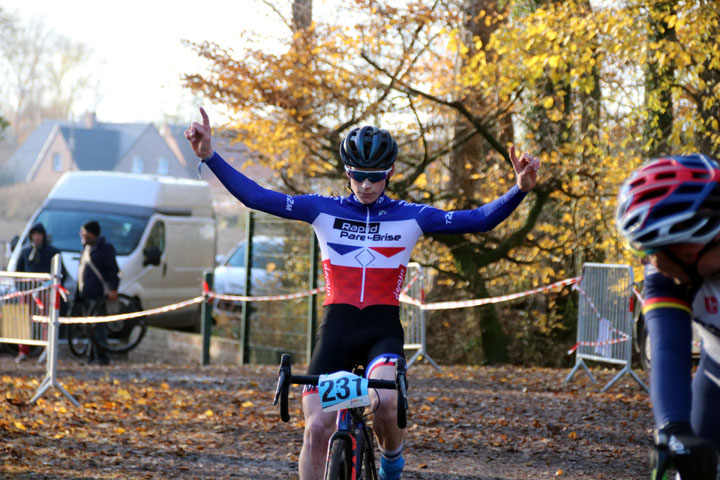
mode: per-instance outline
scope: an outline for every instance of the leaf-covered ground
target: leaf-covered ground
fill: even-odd
[[[217,367],[176,367],[119,361],[108,367],[88,367],[69,360],[60,362],[59,380],[84,407],[77,410],[53,388],[35,404],[28,404],[43,377],[44,368],[33,363],[14,364],[10,355],[0,355],[0,479],[236,479],[296,479],[297,460],[302,440],[302,417],[297,389],[291,401],[291,422],[283,425],[272,403],[277,366]],[[406,479],[468,480],[569,478],[634,479],[647,477],[652,423],[648,395],[627,375],[606,394],[599,390],[617,372],[603,369],[592,370],[601,385],[593,386],[581,372],[567,385],[562,384],[569,370],[510,367],[444,367],[441,373],[422,363],[411,367],[409,427],[406,443]]]

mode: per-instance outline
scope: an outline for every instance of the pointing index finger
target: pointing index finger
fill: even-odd
[[[199,108],[202,117],[202,121],[203,127],[204,127],[208,129],[210,128],[210,123],[208,114],[206,112],[203,107]]]
[[[512,146],[511,144],[509,155],[510,153],[510,159],[513,166],[516,171],[519,170],[519,164],[516,151],[514,144]]]

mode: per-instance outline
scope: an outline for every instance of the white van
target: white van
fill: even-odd
[[[65,285],[74,293],[81,251],[80,228],[88,220],[97,220],[101,227],[101,234],[116,250],[117,262],[121,272],[119,292],[137,299],[141,309],[148,309],[163,306],[196,297],[201,291],[203,272],[213,270],[215,257],[216,229],[210,189],[207,182],[146,174],[80,171],[66,173],[59,179],[40,208],[35,212],[22,233],[9,261],[8,270],[14,270],[21,249],[29,244],[28,235],[31,226],[39,222],[43,224],[53,245],[61,251],[64,264],[70,276]],[[151,325],[180,328],[198,328],[200,320],[198,307],[187,307],[172,314],[147,317]]]

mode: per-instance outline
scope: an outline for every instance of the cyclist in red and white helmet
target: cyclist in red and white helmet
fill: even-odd
[[[396,359],[403,356],[403,331],[399,316],[399,296],[412,250],[420,236],[427,233],[463,233],[488,231],[508,217],[536,183],[539,160],[527,154],[517,155],[513,147],[509,153],[518,181],[502,197],[472,210],[447,212],[433,207],[391,199],[383,192],[394,171],[399,146],[386,130],[371,126],[352,129],[342,141],[339,152],[353,193],[345,197],[325,197],[317,195],[286,195],[263,188],[230,166],[212,149],[210,123],[206,112],[201,108],[202,123],[193,122],[185,133],[196,155],[209,167],[232,194],[248,207],[283,217],[309,222],[315,231],[320,247],[326,284],[326,296],[318,341],[307,374],[316,375],[352,369],[355,363],[364,364],[367,377],[394,380]],[[329,439],[335,428],[335,414],[323,411],[316,387],[304,392],[305,437],[299,463],[300,479],[307,480],[322,478]],[[402,454],[404,431],[396,426],[396,391],[377,390],[373,407],[373,426],[381,453],[380,480],[395,480],[400,478],[404,463]]]
[[[651,342],[651,394],[656,427],[656,460],[668,457],[683,479],[713,480],[717,478],[717,453],[720,448],[720,239],[720,167],[717,162],[701,154],[685,156],[674,156],[655,159],[633,172],[620,189],[616,217],[617,227],[632,250],[647,259],[645,278],[643,311]],[[702,342],[699,366],[692,379],[691,349],[693,320],[698,323]]]

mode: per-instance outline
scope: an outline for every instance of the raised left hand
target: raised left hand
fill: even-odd
[[[517,185],[519,189],[525,192],[528,192],[534,188],[537,182],[537,172],[540,166],[540,160],[524,152],[519,158],[513,144],[510,148],[510,159],[513,165],[517,179]]]

